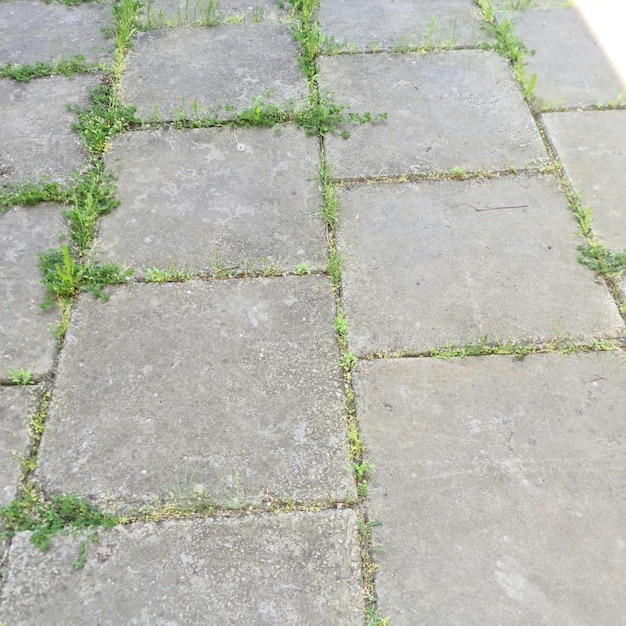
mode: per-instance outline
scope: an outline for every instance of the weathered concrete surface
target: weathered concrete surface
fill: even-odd
[[[115,172],[121,205],[103,220],[99,235],[103,256],[137,268],[178,266],[198,270],[215,270],[216,254],[225,267],[244,267],[247,261],[258,267],[263,257],[268,257],[286,269],[304,261],[312,268],[322,268],[325,264],[326,243],[321,215],[321,200],[316,179],[319,160],[317,140],[293,128],[286,127],[277,132],[271,129],[200,129],[183,131],[163,130],[130,133],[117,137],[107,156],[107,165]]]
[[[593,34],[577,10],[572,7],[539,9],[510,13],[509,17],[514,25],[515,33],[534,54],[525,57],[527,77],[537,74],[534,95],[543,108],[586,106],[614,102],[621,95],[626,95],[625,85],[613,68]]]
[[[38,267],[38,253],[60,245],[63,239],[58,232],[67,230],[66,221],[61,215],[62,206],[55,204],[44,204],[32,207],[13,207],[4,214],[0,213],[0,382],[8,380],[7,370],[13,368],[23,368],[30,371],[36,379],[46,375],[52,370],[56,348],[56,343],[51,327],[59,322],[58,307],[54,306],[42,311],[40,305],[46,297],[46,289],[41,283],[42,275]]]
[[[0,448],[0,506],[4,506],[10,503],[16,495],[17,486],[21,471],[19,456],[27,453],[29,419],[36,407],[36,387],[14,387],[0,387],[0,440],[2,444]],[[2,551],[0,546],[0,555]]]
[[[93,2],[81,3],[75,6],[67,6],[58,2],[47,3],[36,0],[7,0],[0,2],[0,63],[31,64],[36,62],[57,61],[81,54],[90,62],[101,62],[112,60],[113,42],[102,32],[103,28],[113,28],[112,3],[108,0],[99,3]]]
[[[329,280],[324,276],[154,285],[137,284],[111,289],[111,299],[106,304],[88,297],[79,299],[59,365],[56,386],[45,435],[40,448],[37,479],[48,493],[67,491],[98,500],[136,505],[166,496],[184,500],[199,494],[223,499],[259,502],[266,494],[297,499],[342,499],[354,493],[344,432],[341,378],[333,326],[334,306]]]
[[[346,0],[323,0],[319,10],[318,17],[324,34],[333,38],[335,44],[354,44],[358,49],[387,48],[404,45],[470,46],[490,38],[481,27],[480,13],[472,0],[432,0],[417,9],[415,3],[410,0],[367,0],[367,4]]]
[[[360,355],[378,351],[422,351],[454,341],[462,343],[481,340],[486,333],[491,340],[545,341],[552,338],[568,336],[581,340],[624,333],[624,325],[606,287],[589,270],[577,262],[577,245],[583,240],[574,233],[576,225],[556,180],[550,177],[522,176],[481,181],[441,181],[361,187],[342,192],[338,242],[345,255],[342,285],[350,348]]]
[[[216,16],[215,10],[209,11],[209,3],[205,0],[148,0],[142,8],[142,20],[151,27],[160,26],[179,26],[184,24],[205,23],[215,20],[226,21],[237,20],[244,21],[257,21],[274,20],[288,17],[287,3],[282,9],[274,0],[221,0],[215,3],[218,7]]]
[[[361,364],[355,375],[357,407],[368,459],[376,465],[369,489],[369,517],[383,523],[374,528],[374,541],[382,543],[384,551],[375,555],[379,564],[376,579],[380,610],[397,626],[420,624],[622,624],[626,613],[626,541],[624,484],[626,461],[624,432],[626,365],[623,353],[622,354],[534,355],[521,360],[511,357],[486,357],[447,361],[429,359],[376,361]]]
[[[623,176],[626,169],[626,110],[610,110],[606,111],[578,111],[544,114],[542,118],[548,137],[564,166],[567,175],[574,189],[582,195],[582,204],[592,208],[593,222],[592,226],[606,245],[615,250],[626,248],[626,181]]]
[[[350,105],[353,112],[388,113],[388,119],[362,125],[349,123],[350,139],[346,140],[336,134],[326,138],[328,156],[336,177],[360,177],[444,170],[459,167],[470,169],[501,169],[513,166],[525,166],[530,161],[544,162],[546,155],[539,134],[508,64],[491,51],[460,50],[421,55],[416,53],[409,54],[345,55],[320,59],[320,84],[322,91],[330,90],[338,102]]]
[[[362,622],[363,608],[362,593],[359,587],[360,566],[355,514],[348,510],[218,519],[172,521],[159,524],[135,524],[100,532],[98,544],[81,537],[55,537],[49,551],[42,553],[30,543],[28,533],[20,533],[13,541],[0,618],[13,626],[79,623],[180,625],[221,624],[297,624],[353,626]],[[88,541],[85,569],[72,569],[81,539]]]
[[[0,101],[2,105],[2,116],[0,120],[0,135],[2,139],[0,146],[0,184],[8,182],[21,182],[25,177],[35,182],[44,176],[56,181],[68,181],[72,172],[82,167],[87,157],[87,153],[79,136],[71,130],[71,124],[76,123],[76,115],[67,109],[67,104],[84,105],[89,103],[88,90],[96,85],[98,80],[95,76],[41,78],[24,84],[7,79],[0,79]]]
[[[157,30],[138,34],[121,81],[121,95],[125,102],[137,106],[137,115],[143,119],[176,119],[184,110],[189,117],[194,117],[194,101],[200,116],[210,114],[227,118],[233,115],[223,107],[230,106],[239,111],[250,107],[254,98],[261,96],[266,103],[285,105],[291,99],[303,99],[307,93],[307,86],[298,64],[298,46],[285,25],[268,22],[221,25],[209,28],[200,27]]]

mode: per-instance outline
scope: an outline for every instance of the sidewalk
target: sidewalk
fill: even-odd
[[[626,81],[577,6],[557,0],[296,0],[225,0],[79,3],[0,0],[0,20],[0,593],[0,624],[303,625],[626,624],[626,278]]]

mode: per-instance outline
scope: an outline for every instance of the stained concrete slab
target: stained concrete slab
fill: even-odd
[[[355,490],[346,446],[342,408],[342,383],[333,328],[334,302],[329,280],[321,275],[272,279],[125,285],[111,290],[111,299],[105,303],[89,297],[79,298],[61,357],[46,431],[41,444],[36,478],[47,493],[72,492],[109,505],[138,505],[160,498],[191,499],[197,494],[226,501],[260,502],[267,494],[299,500],[352,498]]]
[[[608,247],[618,251],[626,247],[626,182],[622,174],[626,169],[626,110],[608,110],[604,111],[578,111],[543,114],[542,119],[548,138],[564,166],[566,174],[575,190],[582,194],[582,204],[592,208],[593,228]]]
[[[366,177],[450,169],[454,167],[469,169],[501,169],[526,166],[529,162],[544,163],[546,154],[534,121],[508,64],[491,51],[459,50],[425,54],[343,55],[319,59],[321,91],[330,90],[338,102],[350,105],[352,112],[373,114],[388,113],[388,119],[362,125],[349,123],[351,136],[347,141],[338,134],[326,136],[326,149],[336,178]]]
[[[373,539],[385,548],[374,556],[379,565],[376,581],[380,611],[398,626],[418,624],[621,624],[626,613],[626,594],[623,583],[626,572],[625,488],[626,450],[624,435],[626,360],[623,351],[616,353],[531,355],[521,360],[506,356],[471,358],[465,360],[405,359],[361,363],[355,375],[357,409],[368,459],[376,465],[368,490],[369,517],[383,523],[373,529]]]
[[[312,269],[321,269],[325,264],[326,244],[317,177],[319,154],[317,140],[294,128],[285,127],[281,129],[230,129],[160,130],[128,133],[115,139],[105,161],[115,174],[120,206],[102,221],[99,237],[103,257],[143,270],[149,267],[167,268],[172,265],[198,271],[214,271],[216,258],[226,267],[260,266],[263,258],[286,269],[293,269],[298,263],[305,262]]]
[[[4,443],[0,448],[0,506],[6,506],[12,501],[16,494],[21,470],[19,455],[26,455],[28,443],[28,427],[29,419],[36,407],[36,387],[28,386],[0,386],[0,440]],[[0,547],[0,555],[2,551]]]
[[[352,44],[361,50],[407,45],[445,46],[450,47],[475,45],[490,38],[481,26],[480,12],[473,0],[431,0],[417,10],[414,2],[410,0],[363,0],[359,2],[352,0],[324,0],[319,8],[318,17],[323,33],[332,39],[335,44],[345,43],[349,48]]]
[[[199,116],[210,114],[227,119],[234,112],[226,110],[225,106],[234,107],[235,112],[251,107],[254,98],[261,97],[268,104],[286,105],[290,99],[304,99],[307,94],[307,86],[298,64],[298,47],[286,25],[269,22],[220,25],[213,27],[183,27],[138,33],[120,85],[122,100],[137,107],[137,116],[143,119],[176,119],[184,111],[188,117],[194,117],[194,102]]]
[[[103,62],[113,60],[113,40],[106,36],[102,29],[113,29],[112,3],[106,0],[99,2],[86,2],[71,6],[56,2],[48,3],[37,0],[5,0],[0,3],[0,31],[3,35],[0,41],[0,63],[26,64],[67,59],[77,54],[83,55],[88,62]]]
[[[342,272],[342,289],[350,349],[360,356],[373,352],[404,350],[419,352],[454,341],[462,344],[480,341],[486,334],[490,340],[544,341],[567,336],[581,341],[606,336],[614,337],[624,332],[624,325],[605,285],[594,279],[594,274],[577,261],[577,245],[582,242],[557,181],[549,176],[513,176],[480,181],[427,181],[418,183],[371,185],[341,191],[338,243],[345,256]]]
[[[58,307],[52,306],[42,311],[40,304],[46,299],[46,289],[41,283],[42,275],[38,267],[38,253],[60,245],[65,237],[60,233],[67,232],[66,220],[60,214],[65,207],[50,203],[29,207],[13,207],[5,213],[0,213],[0,382],[10,380],[6,370],[23,368],[31,372],[36,379],[49,374],[53,367],[56,350],[56,341],[51,328],[60,321]]]
[[[514,25],[515,33],[534,54],[525,57],[526,73],[529,78],[535,73],[537,77],[533,94],[542,108],[577,107],[611,103],[626,95],[626,87],[602,49],[600,44],[575,7],[537,9],[509,13],[508,17]]]
[[[11,182],[21,182],[26,178],[34,183],[44,176],[49,180],[69,182],[71,173],[83,167],[87,157],[87,152],[80,137],[71,130],[71,125],[76,122],[76,115],[67,109],[68,104],[84,106],[89,103],[88,91],[97,85],[98,77],[91,75],[84,76],[42,78],[23,83],[7,79],[0,79],[0,100],[2,104],[2,116],[0,120],[0,133],[2,140],[0,147],[0,184]]]
[[[359,584],[360,563],[355,514],[350,510],[317,512],[261,515],[231,519],[202,519],[166,522],[161,524],[135,524],[100,531],[97,544],[87,540],[86,564],[80,571],[72,568],[82,537],[55,537],[49,550],[43,553],[30,543],[28,533],[20,533],[14,538],[9,559],[8,576],[2,592],[1,619],[17,626],[21,624],[82,623],[114,624],[259,624],[308,624],[352,626],[362,622],[363,594]]]
[[[151,27],[160,26],[178,26],[186,24],[196,24],[214,20],[229,22],[250,21],[254,22],[283,19],[289,16],[286,2],[282,8],[273,0],[221,0],[215,3],[217,7],[217,15],[215,10],[209,11],[210,7],[206,0],[150,0],[142,6],[142,20]]]

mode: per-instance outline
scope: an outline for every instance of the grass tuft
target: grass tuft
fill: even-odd
[[[27,82],[35,78],[46,77],[56,75],[70,76],[91,71],[99,67],[97,63],[87,63],[83,55],[78,54],[66,59],[62,59],[58,61],[46,62],[37,62],[32,65],[24,64],[25,65],[6,63],[0,67],[0,78],[7,78],[22,82]]]

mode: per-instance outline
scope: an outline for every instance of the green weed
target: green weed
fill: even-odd
[[[87,559],[86,560],[87,550],[87,542],[83,541],[79,543],[78,551],[78,555],[72,563],[72,568],[76,570],[81,570],[85,567]]]
[[[469,342],[465,344],[459,344],[455,342],[451,342],[441,347],[433,348],[427,351],[428,356],[442,359],[461,358],[476,356],[499,355],[510,355],[522,358],[527,355],[541,353],[556,353],[567,354],[575,352],[613,351],[616,347],[614,342],[607,340],[596,340],[590,343],[576,343],[568,337],[554,339],[545,343],[537,343],[521,342],[513,340],[489,342],[487,334],[478,342]]]
[[[134,115],[136,108],[124,105],[119,102],[113,85],[104,83],[89,91],[91,103],[84,107],[75,105],[68,105],[69,109],[77,114],[78,121],[72,127],[84,140],[90,152],[95,155],[100,155],[106,150],[110,137],[125,130],[134,123],[139,121]]]
[[[132,37],[137,33],[138,17],[142,4],[140,0],[121,0],[113,5],[115,24],[115,39],[116,65],[115,72],[118,76],[122,69],[124,56],[132,45]]]
[[[90,259],[83,263],[77,262],[71,254],[69,246],[64,244],[59,250],[53,249],[39,253],[39,266],[43,274],[42,282],[46,287],[48,296],[41,306],[45,308],[53,304],[53,298],[61,300],[71,299],[79,292],[88,292],[96,297],[100,297],[106,300],[108,296],[103,291],[105,286],[125,282],[126,278],[132,274],[132,270],[122,270],[116,263],[109,263],[101,265]]]
[[[118,516],[103,513],[94,507],[88,502],[74,495],[58,495],[47,501],[38,495],[32,487],[24,491],[21,497],[5,506],[0,506],[0,520],[2,520],[2,529],[0,537],[12,537],[16,532],[32,531],[31,540],[40,550],[47,550],[51,537],[57,534],[68,534],[89,528],[115,526],[118,522]]]
[[[618,275],[626,270],[626,249],[618,252],[611,251],[600,242],[586,243],[578,246],[579,255],[578,260],[582,263],[602,276]]]
[[[382,524],[380,521],[374,520],[357,519],[356,523],[361,549],[362,573],[366,596],[365,614],[366,622],[366,626],[386,626],[389,622],[389,618],[383,618],[379,613],[377,606],[377,599],[374,592],[374,579],[377,567],[373,557],[374,552],[380,551],[381,546],[372,542],[372,529]]]
[[[36,384],[32,377],[32,372],[23,368],[12,368],[7,371],[7,375],[12,382],[17,385],[29,385]]]
[[[145,282],[151,283],[180,282],[192,279],[192,276],[190,272],[183,270],[177,269],[171,266],[166,270],[162,270],[155,268],[146,268]]]
[[[534,101],[534,92],[536,85],[537,77],[535,73],[529,78],[526,73],[524,59],[525,56],[534,54],[534,51],[528,49],[520,38],[515,33],[513,24],[509,19],[504,19],[497,22],[487,19],[488,9],[484,13],[487,20],[487,31],[494,36],[496,40],[495,44],[490,46],[499,54],[510,61],[517,79],[522,88],[525,97],[528,103],[534,108],[536,104]]]
[[[50,202],[65,203],[71,199],[73,192],[71,188],[63,187],[57,182],[51,182],[44,179],[38,183],[33,183],[26,181],[20,184],[15,183],[11,183],[0,186],[0,214],[12,206],[24,206],[33,205],[43,202]]]
[[[23,65],[7,63],[0,67],[0,78],[7,78],[22,82],[27,82],[35,78],[57,75],[69,76],[81,73],[86,73],[100,66],[96,63],[87,63],[83,55],[77,54],[69,58],[51,62],[37,62],[32,65],[25,64]]]

